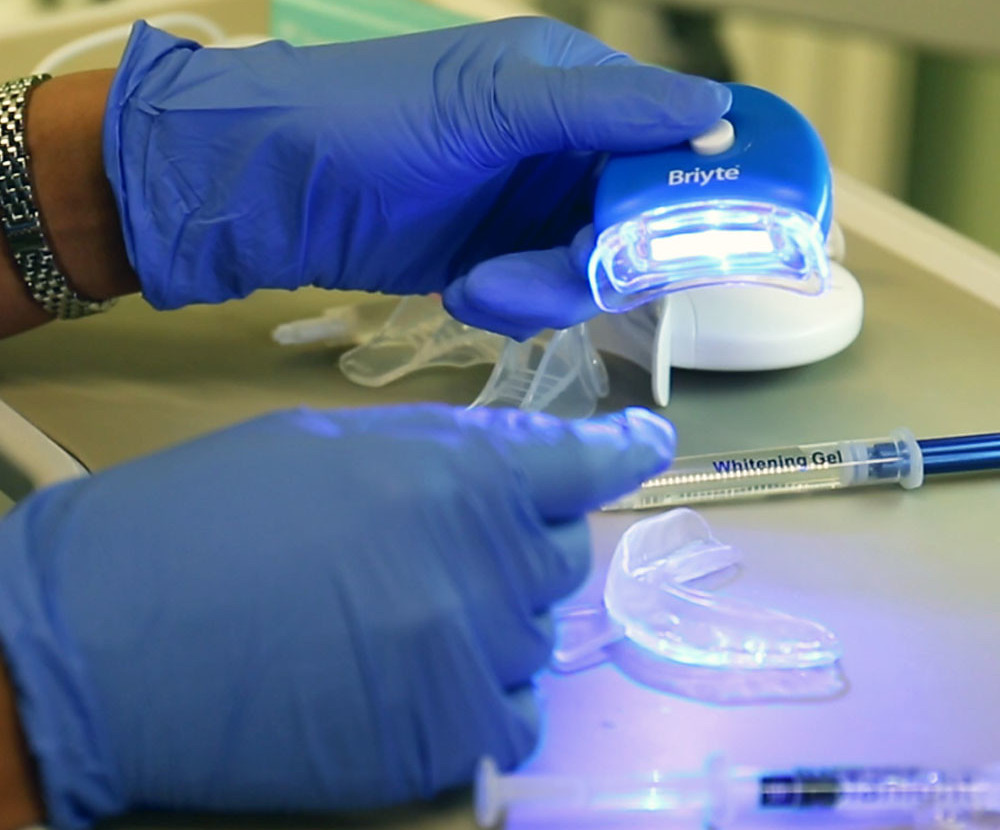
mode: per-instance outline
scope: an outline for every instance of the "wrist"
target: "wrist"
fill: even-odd
[[[35,768],[27,747],[16,708],[14,691],[4,663],[0,658],[0,830],[13,830],[41,823],[45,817]]]
[[[117,213],[103,169],[101,135],[103,115],[112,70],[70,75],[30,86],[14,82],[4,86],[5,118],[0,151],[3,161],[0,209],[5,232],[0,232],[0,337],[26,330],[58,316],[72,317],[102,309],[99,302],[134,291],[139,287],[125,254]]]
[[[31,162],[31,176],[36,202],[48,240],[61,269],[78,294],[97,300],[105,300],[136,291],[139,285],[126,256],[117,211],[104,170],[102,156],[102,125],[105,105],[114,70],[98,70],[53,78],[33,89],[25,119],[25,139]]]

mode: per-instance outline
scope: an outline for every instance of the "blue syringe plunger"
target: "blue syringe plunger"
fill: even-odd
[[[937,474],[971,472],[995,469],[1000,469],[1000,433],[979,434],[923,439],[917,441],[923,457],[925,475]]]

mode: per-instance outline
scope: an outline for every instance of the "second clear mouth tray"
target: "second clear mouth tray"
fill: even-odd
[[[412,296],[400,300],[387,320],[369,339],[340,356],[339,366],[344,375],[359,385],[379,387],[419,370],[436,367],[462,368],[495,361],[500,357],[505,339],[500,336],[465,325],[454,319],[444,311],[438,297]]]
[[[397,300],[389,298],[332,308],[321,316],[281,325],[271,335],[277,342],[288,345],[320,341],[354,346],[340,356],[338,363],[343,374],[352,382],[369,387],[380,387],[418,371],[433,368],[461,368],[490,363],[496,364],[483,389],[470,406],[514,407],[529,411],[541,411],[567,418],[587,417],[596,410],[599,399],[607,395],[609,382],[604,362],[592,344],[585,323],[560,331],[546,331],[523,343],[460,323],[445,311],[438,296],[412,296]]]
[[[604,589],[602,609],[567,609],[557,615],[560,628],[553,660],[554,668],[570,672],[601,662],[606,656],[605,647],[625,638],[651,656],[689,666],[729,670],[804,669],[829,665],[839,659],[841,650],[837,637],[820,624],[738,598],[693,587],[691,583],[739,564],[741,554],[716,539],[700,514],[684,507],[633,524],[621,537],[610,565]],[[573,626],[584,618],[586,626]]]
[[[548,337],[540,336],[525,342],[508,341],[485,386],[471,406],[515,407],[528,411],[543,411],[560,417],[573,418],[586,417],[594,412],[600,399],[609,393],[609,381],[605,365],[589,339],[585,323],[568,329],[551,333]]]

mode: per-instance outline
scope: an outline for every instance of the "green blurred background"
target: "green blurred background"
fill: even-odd
[[[995,61],[944,56],[924,56],[918,59],[916,104],[914,116],[914,134],[905,199],[921,210],[1000,252],[1000,65]]]

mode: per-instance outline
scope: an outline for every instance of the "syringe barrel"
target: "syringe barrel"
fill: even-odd
[[[908,430],[900,429],[885,437],[809,444],[751,451],[678,457],[664,474],[644,482],[640,489],[618,501],[606,506],[606,510],[638,509],[844,488],[896,482],[909,489],[922,483],[922,469],[919,446]]]
[[[913,814],[930,809],[956,815],[996,810],[1000,785],[996,769],[940,769],[910,766],[802,768],[789,771],[762,775],[759,779],[759,809],[765,812],[814,810],[844,813]]]
[[[722,756],[711,756],[703,770],[690,773],[654,773],[623,778],[502,775],[489,760],[481,765],[476,787],[476,817],[481,828],[495,828],[510,809],[538,819],[603,818],[655,813],[684,827],[696,822],[723,830],[737,830],[746,820],[757,821],[763,816],[791,812],[834,813],[845,817],[860,814],[908,821],[924,813],[956,817],[1000,811],[1000,766],[959,769],[940,769],[916,766],[850,766],[804,767],[775,771],[746,767],[730,767]]]
[[[866,815],[909,823],[920,814],[959,817],[997,811],[1000,806],[1000,767],[952,769],[889,765],[873,766],[800,767],[781,771],[765,771],[734,767],[726,770],[723,786],[712,785],[712,775],[707,780],[711,801],[710,823],[721,830],[740,827],[747,819],[780,813],[835,813],[841,816]]]

